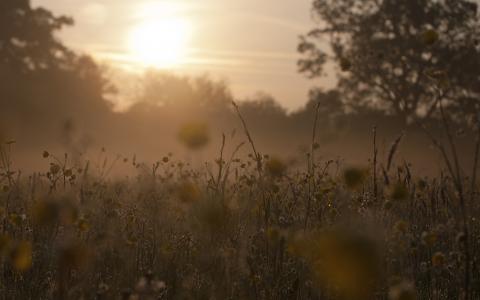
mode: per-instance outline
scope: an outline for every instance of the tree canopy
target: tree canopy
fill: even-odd
[[[104,99],[104,94],[110,90],[111,86],[104,76],[102,70],[90,57],[77,54],[62,43],[56,34],[62,29],[73,24],[73,20],[65,16],[56,16],[47,9],[40,7],[33,7],[28,0],[2,0],[0,4],[0,107],[0,120],[8,130],[18,134],[27,132],[40,139],[46,136],[53,138],[61,132],[66,124],[78,124],[93,131],[95,127],[110,111],[109,105]]]
[[[41,7],[37,8],[32,7],[29,0],[3,0],[0,4],[0,63],[3,68],[9,67],[10,71],[18,71],[25,72],[34,70],[51,68],[64,66],[69,63],[74,56],[72,52],[66,47],[55,37],[55,33],[60,30],[65,26],[73,25],[73,19],[65,16],[55,16],[49,11]]]
[[[433,115],[438,97],[438,88],[442,89],[442,97],[447,100],[451,111],[460,114],[470,113],[478,109],[480,89],[480,55],[478,41],[480,30],[477,3],[464,0],[363,0],[314,0],[312,10],[318,26],[302,37],[298,48],[303,57],[298,63],[300,71],[313,78],[322,76],[329,62],[334,61],[340,66],[339,81],[338,86],[347,105],[353,109],[368,106],[372,106],[400,116],[406,120],[412,117],[429,117]],[[325,47],[325,39],[331,47]]]

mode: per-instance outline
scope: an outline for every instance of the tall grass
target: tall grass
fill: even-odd
[[[444,156],[447,171],[434,178],[418,177],[407,163],[398,163],[395,159],[403,134],[394,140],[386,162],[379,159],[375,139],[371,164],[355,167],[316,160],[316,121],[313,128],[312,144],[305,169],[292,168],[285,160],[258,152],[245,121],[236,107],[253,153],[246,157],[237,157],[241,144],[230,154],[225,151],[228,140],[223,136],[219,157],[213,165],[195,169],[171,153],[152,165],[118,157],[108,160],[104,151],[97,162],[74,163],[67,154],[59,157],[44,151],[45,170],[28,175],[15,170],[11,158],[13,143],[2,143],[0,173],[0,256],[0,294],[5,299],[335,299],[480,299],[480,273],[478,267],[480,240],[479,209],[477,183],[478,141],[474,148],[475,165],[470,176],[457,164],[453,136],[448,140],[451,153],[432,136],[433,142]],[[120,163],[131,165],[132,175],[122,180],[109,175],[113,167]],[[378,168],[382,168],[384,180],[376,177]],[[448,121],[445,117],[444,122],[448,133]]]

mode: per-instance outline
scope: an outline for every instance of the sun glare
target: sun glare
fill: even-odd
[[[167,10],[164,6],[157,6],[155,7],[149,6],[150,15],[145,13],[145,7],[142,13],[142,21],[132,29],[129,36],[128,43],[130,54],[135,62],[145,66],[165,69],[166,68],[173,68],[184,63],[187,55],[187,49],[189,40],[191,33],[191,24],[185,19],[175,15],[172,9]]]

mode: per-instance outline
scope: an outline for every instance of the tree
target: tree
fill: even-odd
[[[233,97],[229,88],[225,82],[214,80],[205,75],[192,77],[179,75],[168,72],[153,70],[148,70],[140,80],[139,96],[137,99],[138,106],[145,107],[146,105],[152,107],[150,109],[157,107],[161,107],[183,111],[189,111],[198,112],[199,110],[207,112],[223,111],[230,107]]]
[[[62,16],[56,17],[49,11],[43,8],[32,8],[29,0],[3,0],[0,4],[0,65],[3,69],[8,68],[10,72],[26,72],[41,69],[45,69],[62,66],[69,63],[75,55],[68,49],[55,37],[55,33],[60,30],[65,26],[73,25],[73,21],[70,17]]]
[[[434,114],[440,87],[451,111],[462,114],[478,110],[478,99],[480,92],[480,58],[478,40],[480,32],[480,23],[477,11],[477,4],[467,0],[362,0],[313,0],[313,10],[318,26],[300,39],[298,50],[304,56],[298,63],[300,71],[313,78],[324,75],[326,65],[333,60],[339,64],[342,71],[339,75],[338,86],[343,95],[345,104],[354,109],[363,106],[373,106],[399,116],[405,120],[412,117],[429,117]],[[326,37],[329,42],[330,50],[322,43]]]
[[[66,26],[72,25],[74,20],[65,16],[56,16],[46,9],[32,7],[29,0],[1,0],[0,8],[0,120],[10,133],[24,140],[45,141],[45,136],[58,141],[58,135],[62,133],[65,124],[73,124],[85,131],[98,131],[98,124],[104,121],[110,112],[109,104],[104,100],[104,94],[113,90],[111,84],[104,78],[103,71],[92,59],[86,56],[78,55],[67,47],[56,37],[56,33]]]

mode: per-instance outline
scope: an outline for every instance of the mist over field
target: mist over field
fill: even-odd
[[[347,112],[341,101],[341,94],[336,91],[312,91],[310,100],[302,108],[289,113],[276,103],[270,95],[261,93],[251,99],[236,99],[224,82],[211,80],[208,76],[190,78],[158,71],[149,71],[146,75],[133,79],[139,81],[138,96],[130,107],[118,111],[112,102],[113,94],[105,95],[98,84],[89,80],[102,80],[99,74],[90,74],[94,78],[82,79],[82,88],[72,86],[77,79],[73,74],[59,78],[49,78],[49,74],[39,74],[38,83],[27,85],[19,79],[8,77],[3,81],[5,95],[2,99],[18,99],[14,101],[8,100],[1,112],[4,138],[16,141],[13,159],[20,168],[32,171],[46,166],[40,154],[45,150],[60,154],[67,152],[83,160],[94,158],[104,147],[112,160],[118,156],[131,158],[135,155],[140,160],[149,164],[154,163],[171,151],[183,159],[213,160],[220,150],[222,133],[228,136],[227,147],[234,148],[244,140],[242,125],[231,103],[236,100],[261,152],[278,156],[302,165],[310,146],[312,131],[318,104],[317,137],[319,155],[323,160],[339,159],[348,164],[366,164],[372,154],[373,128],[377,127],[378,143],[382,159],[386,159],[391,145],[398,136],[404,135],[399,151],[400,159],[412,163],[419,172],[429,175],[429,167],[435,172],[441,158],[432,147],[424,133],[416,123],[407,124],[399,117],[369,108],[359,113]],[[191,123],[207,125],[209,141],[200,151],[193,151],[183,145],[178,135],[182,127]],[[473,135],[459,127],[455,133],[458,138],[460,156],[463,163],[471,163],[472,149],[467,146]],[[439,140],[445,138],[441,125],[431,121],[426,121]],[[101,72],[96,65],[87,66],[90,72]],[[48,87],[52,81],[60,85],[53,90]],[[124,168],[120,164],[113,169],[120,171]],[[94,64],[85,58],[85,64]]]
[[[316,0],[299,2],[203,1],[98,1],[86,4],[58,1],[1,0],[0,7],[0,289],[1,299],[380,299],[479,299],[480,219],[478,167],[480,150],[480,21],[477,0],[336,0]]]

